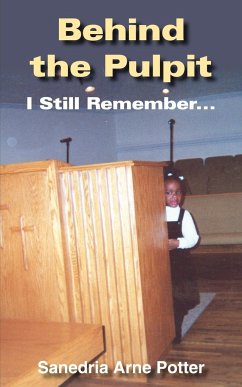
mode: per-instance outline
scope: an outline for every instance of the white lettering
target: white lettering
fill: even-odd
[[[88,97],[87,100],[87,108],[88,110],[92,110],[93,106],[94,108],[95,106],[96,110],[100,110],[100,98],[98,97]]]
[[[44,374],[48,373],[48,362],[44,361],[40,361],[38,364],[39,369],[38,372],[42,374]]]
[[[180,374],[195,374],[199,373],[200,375],[203,371],[204,366],[205,368],[205,364],[190,364],[187,362],[179,362],[176,364],[169,364],[165,361],[158,361],[157,364],[157,368],[156,370],[158,374],[162,372],[163,371],[165,371],[171,374],[179,373]]]
[[[176,100],[171,100],[167,97],[164,97],[163,101],[161,100],[147,100],[143,101],[139,100],[132,101],[128,100],[112,100],[114,101],[106,100],[102,100],[98,97],[87,97],[87,110],[176,110],[174,109],[183,110],[191,110],[198,109],[197,102],[193,100],[189,101],[184,100],[174,101]]]
[[[27,97],[27,110],[32,110],[32,97]]]
[[[113,373],[116,374],[116,373],[129,374],[140,374],[144,373],[145,374],[149,374],[151,371],[151,365],[149,364],[141,364],[135,363],[137,364],[131,364],[133,363],[123,365],[121,361],[118,361],[115,366]]]
[[[48,110],[52,109],[53,106],[52,99],[51,97],[42,97],[40,100],[40,108],[43,110]]]

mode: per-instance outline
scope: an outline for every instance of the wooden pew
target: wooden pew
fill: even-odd
[[[242,253],[242,192],[230,193],[212,193],[204,195],[187,195],[184,202],[184,208],[187,208],[191,212],[195,219],[201,239],[198,247],[192,250],[192,254],[203,254],[212,253],[216,254],[231,253]]]

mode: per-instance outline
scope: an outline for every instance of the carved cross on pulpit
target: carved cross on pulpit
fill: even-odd
[[[33,225],[28,225],[28,226],[24,224],[24,216],[20,216],[20,221],[19,219],[20,226],[17,226],[11,227],[11,231],[14,232],[20,232],[21,234],[22,247],[23,253],[23,257],[24,269],[27,270],[29,269],[28,264],[27,250],[26,246],[25,233],[28,232],[33,232],[35,228],[35,226]]]
[[[0,217],[0,248],[1,248],[5,247],[3,245],[4,242],[3,241],[3,218],[1,214]],[[9,210],[9,205],[7,204],[0,204],[0,211],[7,210]]]

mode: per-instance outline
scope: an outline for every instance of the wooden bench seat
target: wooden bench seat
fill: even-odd
[[[206,253],[242,253],[242,192],[237,192],[235,193],[224,193],[201,195],[189,195],[185,198],[184,207],[190,211],[194,218],[197,225],[200,237],[200,242],[198,247],[192,250],[193,254]]]
[[[238,253],[242,254],[242,244],[232,244],[230,245],[201,245],[196,248],[192,250],[192,255],[203,254],[225,254],[223,253],[232,254],[238,254]]]

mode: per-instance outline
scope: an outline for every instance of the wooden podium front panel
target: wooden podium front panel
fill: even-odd
[[[121,168],[97,169],[67,172],[61,174],[62,204],[63,202],[65,232],[67,236],[67,252],[72,263],[73,312],[77,321],[85,323],[102,323],[105,327],[106,353],[101,361],[105,362],[112,368],[118,360],[128,363],[136,362],[141,363],[146,362],[146,345],[139,265],[134,208],[132,193],[132,176],[130,167],[119,167]]]
[[[1,167],[0,171],[1,187],[1,205],[0,209],[1,227],[0,233],[1,237],[1,279],[0,283],[1,289],[1,318],[10,319],[19,319],[41,321],[69,321],[67,289],[64,262],[59,210],[54,163],[49,162],[44,164],[38,163],[19,164]]]
[[[164,211],[162,173],[162,167],[148,165],[143,167],[134,163],[121,163],[105,166],[76,167],[60,171],[60,175],[63,211],[63,225],[66,238],[66,252],[70,265],[70,279],[72,294],[72,315],[75,320],[84,323],[100,323],[105,326],[106,352],[102,360],[112,368],[119,359],[124,363],[152,364],[169,347],[174,331],[171,301],[170,276],[168,261],[167,240],[166,228],[164,224]]]

